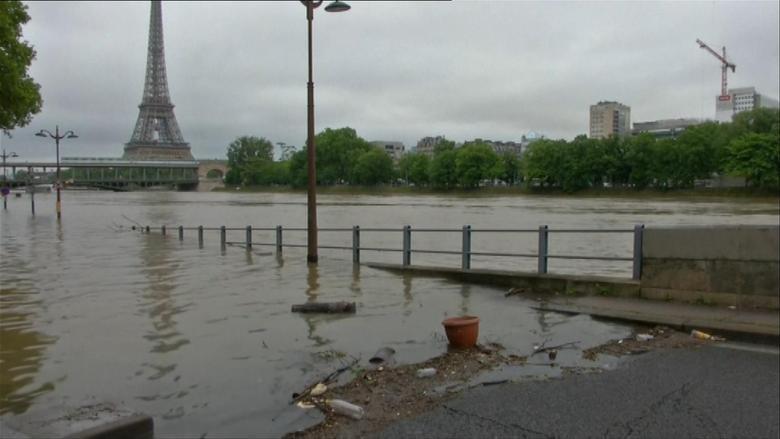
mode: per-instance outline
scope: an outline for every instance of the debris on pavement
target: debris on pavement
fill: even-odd
[[[372,369],[357,366],[352,369],[354,379],[345,385],[328,388],[328,399],[346,401],[363,409],[363,417],[358,420],[339,415],[328,401],[320,397],[311,396],[309,392],[301,399],[306,403],[314,405],[320,409],[326,417],[322,423],[303,431],[287,434],[285,438],[314,438],[361,437],[367,436],[402,418],[410,417],[434,408],[443,401],[468,388],[469,380],[481,373],[506,365],[524,365],[526,358],[515,354],[505,355],[501,344],[489,343],[474,348],[449,350],[441,355],[420,363]],[[417,372],[422,369],[435,369],[436,373],[424,379],[418,378]],[[481,384],[486,386],[500,384],[502,380]]]
[[[436,369],[434,368],[424,368],[422,369],[418,369],[416,374],[418,378],[427,378],[432,377],[436,375]]]
[[[584,350],[582,353],[583,358],[593,361],[597,358],[599,354],[603,354],[618,357],[628,355],[633,355],[642,354],[655,349],[670,348],[684,348],[697,346],[708,341],[694,338],[684,333],[679,332],[665,326],[659,325],[645,330],[639,331],[633,336],[612,341],[603,345]],[[639,335],[650,336],[650,339],[640,340],[647,337],[639,337]]]
[[[725,338],[711,335],[702,331],[699,331],[695,329],[691,331],[691,336],[694,338],[702,340],[721,341],[725,341]]]
[[[356,302],[349,302],[341,301],[339,302],[317,302],[292,305],[291,310],[292,312],[303,313],[356,313]]]
[[[380,364],[389,362],[393,356],[397,352],[393,348],[389,347],[383,347],[378,350],[369,360],[370,363],[375,364]]]
[[[332,409],[334,413],[352,418],[357,420],[362,419],[365,413],[364,409],[357,405],[338,399],[328,400],[327,402],[328,406]]]

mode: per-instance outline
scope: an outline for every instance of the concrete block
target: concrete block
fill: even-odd
[[[682,290],[710,291],[710,275],[706,261],[696,260],[685,260],[654,258],[643,258],[641,283],[643,287]]]
[[[52,437],[74,439],[154,439],[153,419],[149,416],[137,413],[123,407],[118,407],[109,403],[98,403],[100,404],[87,405],[62,411],[38,411],[28,412],[7,420],[4,426],[26,436],[34,438],[43,437]]]
[[[780,261],[780,226],[702,226],[684,227],[678,226],[666,228],[662,227],[649,227],[644,230],[643,237],[642,253],[644,258],[655,258],[709,260],[714,259],[753,261]]]

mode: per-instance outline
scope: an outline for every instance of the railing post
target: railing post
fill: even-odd
[[[150,226],[147,225],[145,228],[146,233],[149,234],[150,232]]]
[[[543,225],[539,227],[538,248],[538,273],[543,274],[547,273],[548,255],[548,238],[549,230],[547,225]]]
[[[464,225],[462,235],[462,270],[469,270],[471,267],[471,225]]]
[[[644,224],[639,224],[634,226],[634,237],[633,260],[633,280],[641,280],[642,260],[642,252],[643,236]]]
[[[198,227],[198,243],[200,248],[204,247],[203,246],[204,241],[203,236],[203,227],[204,226],[200,225]]]
[[[352,244],[353,264],[360,264],[360,227],[356,225],[352,227]]]
[[[166,227],[167,226],[163,225],[161,227],[161,233],[164,237],[166,234]]]
[[[281,225],[277,225],[276,228],[276,251],[278,255],[281,255],[283,247],[283,228]]]
[[[184,237],[184,229],[182,225],[178,226],[178,233],[179,241],[183,241]]]
[[[224,251],[226,248],[226,228],[223,224],[223,226],[220,226],[220,241],[221,249]]]
[[[411,226],[406,224],[403,228],[403,239],[402,262],[403,266],[409,266],[411,263]]]
[[[250,251],[252,247],[252,229],[251,225],[247,225],[249,226],[246,226],[246,251]]]

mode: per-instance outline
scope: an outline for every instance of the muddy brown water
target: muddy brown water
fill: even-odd
[[[365,362],[381,346],[393,347],[400,363],[419,362],[446,350],[441,321],[448,316],[471,314],[481,316],[480,340],[503,343],[509,352],[527,356],[536,342],[563,343],[578,339],[583,349],[629,334],[631,328],[586,317],[537,312],[520,298],[505,299],[503,290],[428,278],[412,278],[352,265],[350,252],[323,249],[319,266],[306,266],[304,249],[287,248],[279,259],[267,247],[256,247],[253,254],[234,246],[221,253],[217,231],[208,231],[202,250],[193,231],[180,243],[173,229],[164,240],[158,233],[145,235],[129,230],[133,224],[208,226],[305,227],[306,218],[305,194],[149,193],[67,192],[63,194],[63,222],[55,221],[53,194],[36,195],[36,218],[29,215],[29,198],[8,198],[9,209],[0,214],[0,414],[6,423],[87,405],[106,402],[151,414],[161,437],[179,435],[275,436],[319,421],[317,411],[303,411],[287,405],[291,394],[355,356]],[[778,204],[714,199],[707,200],[574,198],[527,196],[500,197],[320,195],[320,227],[412,227],[536,228],[544,223],[553,228],[629,228],[635,225],[778,224]],[[631,234],[579,236],[551,234],[551,253],[631,256]],[[473,251],[534,253],[537,236],[474,233]],[[631,264],[552,260],[549,271],[630,276]],[[290,313],[290,304],[317,301],[357,301],[357,314],[327,316]],[[461,235],[456,233],[413,234],[413,248],[460,249]],[[475,258],[473,267],[534,270],[536,260]],[[401,248],[401,232],[361,234],[362,246]],[[413,263],[459,266],[460,256],[414,254]],[[350,233],[322,232],[322,245],[350,245]],[[362,252],[363,261],[400,262],[400,253]],[[520,375],[556,374],[549,367],[529,365]],[[563,364],[578,362],[579,351],[560,351],[558,361]],[[305,233],[286,232],[285,242],[305,243]],[[254,242],[273,242],[273,234],[257,232]],[[230,232],[230,241],[243,241],[244,231]]]

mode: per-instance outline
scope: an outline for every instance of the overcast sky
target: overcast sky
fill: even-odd
[[[566,140],[587,132],[589,106],[601,100],[617,100],[631,107],[632,122],[677,117],[713,118],[720,87],[720,62],[697,46],[698,37],[717,49],[725,45],[737,72],[729,75],[729,86],[752,86],[776,99],[779,93],[779,2],[523,2],[519,1],[387,2],[350,1],[351,11],[334,15],[318,8],[314,19],[316,128],[351,126],[366,140],[400,140],[410,149],[422,136],[443,135],[458,142],[475,138],[517,140],[530,131]],[[298,1],[282,2],[163,2],[163,19],[168,79],[177,120],[196,158],[224,157],[227,144],[239,135],[254,135],[299,146],[306,142],[306,11]],[[38,51],[30,73],[41,86],[44,107],[28,127],[13,130],[11,139],[2,137],[2,147],[20,153],[20,159],[54,158],[53,141],[32,136],[38,129],[74,129],[80,137],[62,142],[61,156],[120,156],[137,119],[144,79],[150,8],[149,2],[28,2],[31,21],[23,28],[24,36]]]

